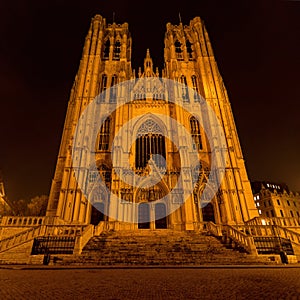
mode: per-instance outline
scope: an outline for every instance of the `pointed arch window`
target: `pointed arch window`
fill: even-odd
[[[149,160],[152,155],[159,154],[161,157],[153,157],[155,164],[159,167],[164,167],[165,165],[166,154],[165,143],[165,139],[160,128],[157,123],[150,119],[148,119],[141,125],[139,129],[137,134],[136,147],[136,153],[135,164],[136,168],[145,168]]]
[[[200,126],[198,121],[195,117],[191,117],[190,120],[190,124],[191,134],[194,141],[193,148],[194,146],[194,150],[203,150],[201,137]]]
[[[117,85],[116,87],[118,79],[117,75],[113,75],[111,80],[110,97],[109,102],[112,103],[116,103],[117,91]]]
[[[174,46],[175,44],[175,49],[176,57],[178,60],[182,60],[183,59],[182,48],[182,44],[177,40],[176,39]]]
[[[109,148],[109,141],[110,127],[111,119],[109,118],[107,118],[102,126],[101,126],[99,134],[99,150],[102,151],[107,151]]]
[[[105,102],[106,94],[106,92],[105,92],[107,88],[107,75],[105,74],[104,73],[101,77],[101,81],[100,90],[101,94],[100,95],[100,100],[101,102]]]
[[[198,101],[196,102],[200,101],[199,89],[198,82],[196,75],[192,75],[191,80],[192,78],[192,84],[194,92],[195,90],[194,95],[194,101]]]
[[[182,84],[181,89],[181,96],[183,100],[183,102],[189,102],[189,96],[187,82],[186,76],[182,75],[180,78],[180,83]]]
[[[110,41],[111,40],[107,39],[104,44],[103,57],[104,60],[108,60],[109,59],[110,47]]]
[[[114,47],[113,58],[114,60],[118,60],[120,59],[121,47],[121,43],[118,39],[115,43]]]
[[[189,60],[193,60],[193,55],[192,44],[188,39],[186,42],[186,47]]]

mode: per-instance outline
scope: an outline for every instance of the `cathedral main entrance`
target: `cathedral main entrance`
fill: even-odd
[[[97,225],[100,223],[98,222],[104,221],[104,213],[103,215],[104,207],[104,203],[98,203],[100,202],[96,203],[92,206],[91,220],[91,224],[93,225]]]
[[[213,206],[211,203],[209,203],[204,207],[202,209],[202,214],[204,223],[205,222],[210,222],[210,221],[215,223],[214,207]]]
[[[148,203],[141,203],[138,207],[138,228],[141,229],[150,229],[150,222],[147,221],[150,219],[150,207]]]
[[[155,205],[155,228],[158,229],[165,229],[167,228],[167,224],[166,209],[165,204],[161,203],[159,203]]]

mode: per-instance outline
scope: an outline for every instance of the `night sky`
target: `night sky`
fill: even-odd
[[[77,1],[49,0],[33,1],[0,1],[0,92],[1,110],[0,127],[1,133],[0,166],[6,187],[7,194],[10,200],[26,199],[43,194],[49,194],[51,182],[55,168],[70,90],[78,68],[85,37],[92,17],[96,14],[101,14],[111,24],[115,11],[115,21],[119,23],[128,22],[133,41],[132,66],[136,69],[143,64],[143,59],[148,47],[155,65],[162,69],[163,61],[164,34],[167,22],[179,24],[179,11],[183,22],[186,26],[193,17],[199,16],[204,20],[209,34],[220,71],[228,91],[250,180],[268,180],[287,183],[292,190],[300,190],[300,143],[299,139],[300,119],[299,115],[300,99],[300,1],[214,1],[210,0],[154,1]]]

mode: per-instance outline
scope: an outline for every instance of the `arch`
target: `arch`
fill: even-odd
[[[155,228],[158,229],[167,229],[167,216],[166,205],[163,203],[159,203],[155,204]]]
[[[110,41],[108,37],[105,42],[104,40],[103,56],[104,61],[105,60],[108,60],[109,59],[110,47]]]
[[[138,209],[138,228],[141,229],[150,229],[150,222],[145,220],[149,220],[150,218],[150,207],[148,203],[142,202],[144,203],[139,204]]]
[[[163,135],[166,135],[168,131],[166,126],[159,117],[156,116],[151,113],[147,113],[136,121],[136,123],[132,125],[132,134],[133,136],[137,136],[138,135],[138,131],[142,124],[146,122],[149,118],[150,119],[158,125]]]
[[[111,118],[109,117],[107,118],[106,118],[100,129],[99,134],[99,148],[98,146],[99,151],[108,151],[109,147],[110,128],[111,122]]]
[[[103,186],[98,185],[93,188],[93,189],[90,194],[89,201],[90,202],[92,206],[91,213],[90,223],[94,225],[98,225],[99,223],[100,222],[105,220],[105,212],[108,206],[108,197],[107,192]]]
[[[203,220],[204,222],[208,222],[210,221],[215,223],[215,217],[214,208],[212,203],[208,203],[205,207],[202,208],[202,214]]]
[[[186,40],[186,47],[189,60],[192,60],[193,58],[193,54],[192,43],[188,40]]]
[[[181,84],[181,95],[183,102],[189,102],[189,93],[187,84],[187,80],[185,75],[181,75],[179,79],[179,80]]]
[[[104,221],[104,216],[105,218],[104,212],[103,214],[105,208],[105,204],[102,202],[97,202],[92,206],[91,219],[90,223],[95,226],[99,224],[99,222]]]
[[[182,60],[183,59],[182,50],[182,46],[181,42],[177,39],[174,44],[175,48],[175,51],[176,57],[178,60]]]
[[[202,144],[201,134],[199,121],[193,116],[191,116],[189,121],[190,123],[190,129],[192,137],[194,141],[193,148],[194,146],[194,150],[202,150],[203,147]]]
[[[114,45],[113,58],[114,60],[118,60],[120,59],[121,47],[121,42],[118,40],[117,39]]]

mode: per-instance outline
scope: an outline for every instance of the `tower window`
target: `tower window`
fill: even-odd
[[[200,130],[200,126],[198,121],[195,117],[191,117],[190,121],[191,133],[192,137],[194,141],[193,148],[194,146],[194,150],[201,150],[202,148],[201,134]]]
[[[174,46],[175,44],[175,49],[176,57],[178,60],[182,60],[183,59],[182,50],[182,46],[181,44],[177,39],[175,43]]]
[[[101,84],[100,89],[101,93],[100,96],[100,100],[101,102],[105,102],[106,94],[106,92],[105,92],[107,88],[107,75],[105,74],[103,74],[101,78]]]
[[[109,58],[110,46],[110,42],[108,38],[104,44],[103,58],[104,60],[108,60]]]
[[[119,60],[120,58],[121,49],[121,45],[120,41],[116,41],[114,47],[113,59],[115,60]]]
[[[198,84],[197,77],[194,75],[193,74],[191,78],[192,80],[192,84],[194,92],[194,101],[196,102],[200,101],[199,89]]]
[[[101,125],[99,136],[99,150],[102,151],[107,151],[109,147],[109,142],[110,124],[110,118],[107,118],[102,126]]]
[[[182,75],[180,78],[180,82],[182,85],[182,96],[183,102],[189,102],[189,96],[187,84],[186,76]]]
[[[113,75],[112,78],[111,82],[110,95],[109,101],[110,103],[114,103],[116,102],[117,92],[117,86],[116,86],[118,78],[117,79],[117,75]]]
[[[189,60],[192,60],[193,58],[193,54],[192,56],[193,51],[192,49],[192,45],[188,39],[186,42],[186,47]]]

